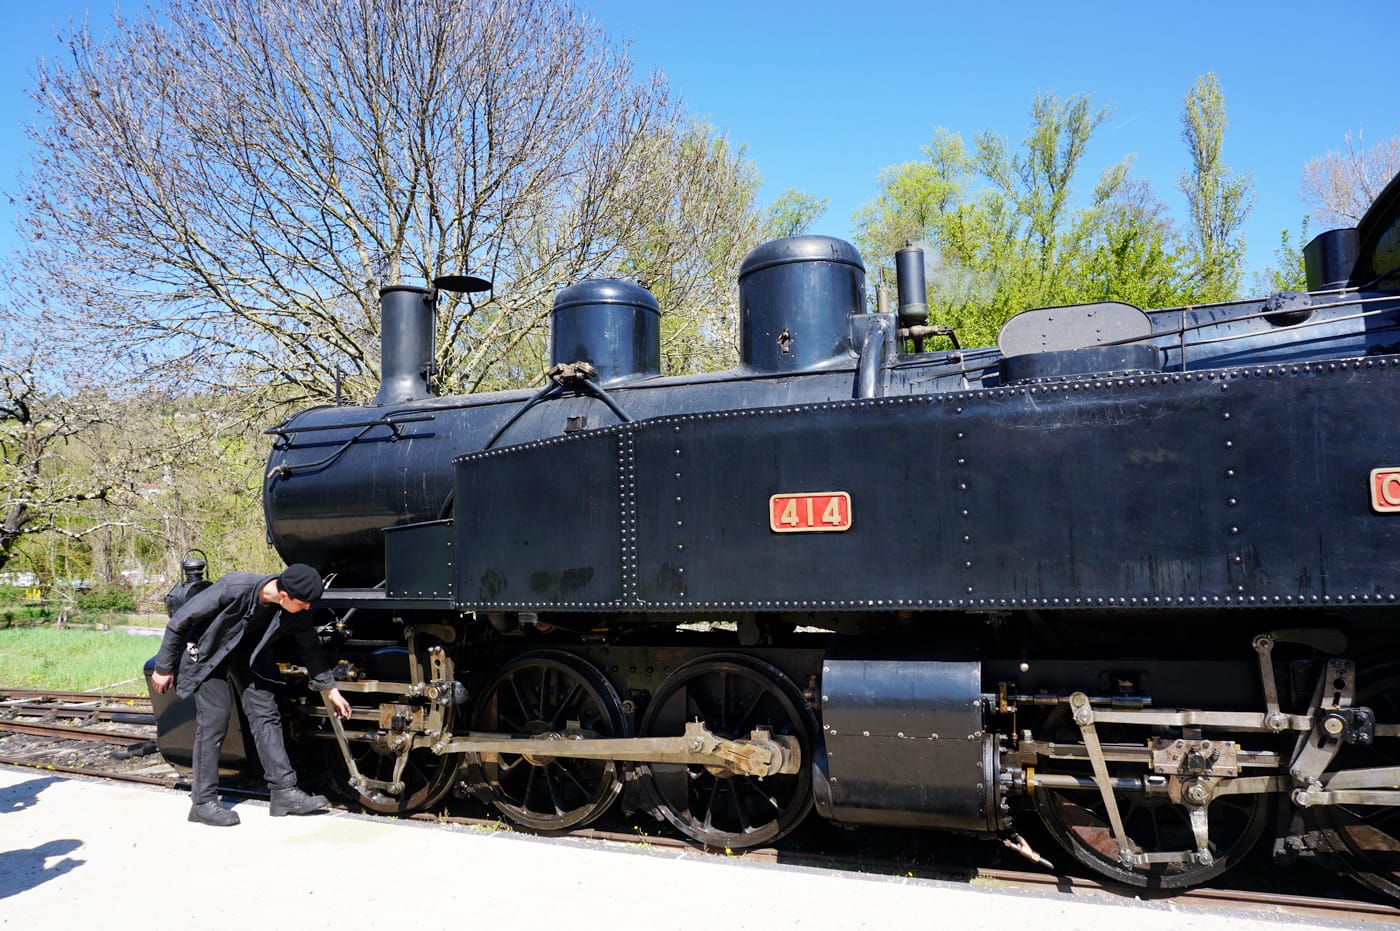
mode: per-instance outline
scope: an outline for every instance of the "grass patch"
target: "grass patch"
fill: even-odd
[[[130,635],[122,631],[76,630],[37,626],[25,628],[0,629],[0,687],[11,688],[86,691],[112,686],[111,691],[122,693],[144,693],[143,665],[159,648],[160,638]]]

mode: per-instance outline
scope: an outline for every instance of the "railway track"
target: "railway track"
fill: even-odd
[[[72,774],[138,781],[174,787],[179,774],[156,754],[156,726],[150,703],[143,695],[95,695],[91,693],[10,689],[0,689],[0,762]]]
[[[154,753],[155,726],[148,701],[140,695],[96,696],[85,693],[0,689],[0,764],[80,776],[185,790],[183,776]],[[826,835],[804,842],[795,834],[799,849],[759,848],[728,857],[754,862],[771,862],[848,872],[911,877],[1025,889],[1077,897],[1096,896],[1111,900],[1164,899],[1176,906],[1209,907],[1346,921],[1400,921],[1400,906],[1367,899],[1359,886],[1354,897],[1299,894],[1252,888],[1201,888],[1165,894],[1042,870],[1019,870],[934,859],[893,859],[855,850]],[[694,851],[696,846],[678,838],[605,828],[579,828],[556,836],[625,846]],[[414,821],[511,831],[515,828],[493,817],[461,812],[463,803],[455,801],[439,812],[411,816]],[[266,800],[266,792],[254,787],[221,787],[225,796]]]
[[[98,695],[80,692],[49,692],[33,690],[0,689],[0,724],[10,720],[47,722],[61,720],[148,725],[154,726],[155,721],[149,700],[143,696],[131,695]]]

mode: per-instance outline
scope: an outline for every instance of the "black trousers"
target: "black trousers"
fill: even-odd
[[[243,674],[231,675],[229,667],[239,663],[238,652],[214,671],[197,687],[194,695],[196,710],[196,733],[193,751],[193,774],[191,780],[191,799],[193,804],[216,802],[220,751],[227,729],[234,690],[239,693],[265,777],[271,789],[284,789],[296,786],[296,775],[287,755],[281,720],[274,693],[247,670],[245,660]]]

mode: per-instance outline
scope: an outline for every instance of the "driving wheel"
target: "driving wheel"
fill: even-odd
[[[638,772],[660,813],[681,832],[706,846],[739,849],[772,843],[795,828],[813,805],[810,765],[815,723],[799,689],[777,668],[748,656],[722,654],[685,663],[664,680],[649,704],[640,729],[644,737],[682,736],[687,722],[700,721],[719,738],[746,740],[755,728],[766,728],[773,734],[797,738],[803,763],[798,773],[760,777],[737,774],[725,768],[693,764],[639,764]]]
[[[562,651],[540,651],[522,655],[509,663],[483,692],[473,718],[474,730],[564,741],[589,737],[627,737],[627,727],[617,692],[600,671],[586,661]],[[584,825],[599,817],[612,803],[622,788],[620,763],[538,754],[481,754],[478,763],[492,805],[510,821],[540,832],[560,831]]]
[[[1400,806],[1327,805],[1306,809],[1304,816],[1310,827],[1323,830],[1336,842],[1345,872],[1366,886],[1392,898],[1400,898]],[[1392,666],[1380,670],[1362,671],[1358,674],[1358,688],[1354,706],[1371,707],[1376,723],[1384,725],[1400,724],[1400,668]],[[1393,738],[1377,738],[1371,745],[1345,744],[1329,771],[1400,766],[1400,749]]]
[[[1209,862],[1124,864],[1101,792],[1096,788],[1058,789],[1037,786],[1033,796],[1036,810],[1052,836],[1078,862],[1102,876],[1137,887],[1160,889],[1182,889],[1206,882],[1235,865],[1254,847],[1270,820],[1272,797],[1266,793],[1219,796],[1207,805]],[[1161,794],[1119,789],[1114,794],[1132,853],[1165,853],[1196,850],[1196,842],[1188,808]],[[1081,735],[1063,709],[1053,712],[1044,730],[1055,742],[1078,743]],[[1093,778],[1090,763],[1055,760],[1040,767],[1041,771]],[[1148,774],[1141,766],[1109,762],[1109,777],[1139,778]],[[1115,740],[1111,730],[1099,729],[1104,742],[1133,743],[1132,736],[1123,734]]]

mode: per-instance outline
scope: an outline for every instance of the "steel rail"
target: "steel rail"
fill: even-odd
[[[110,743],[121,746],[130,746],[151,741],[154,735],[136,735],[124,734],[84,727],[61,725],[24,723],[10,720],[0,720],[0,730],[29,735],[88,741],[97,741]]]
[[[65,701],[99,701],[109,703],[128,703],[149,705],[149,699],[146,695],[108,694],[96,692],[0,688],[0,701],[19,699],[49,699]]]

